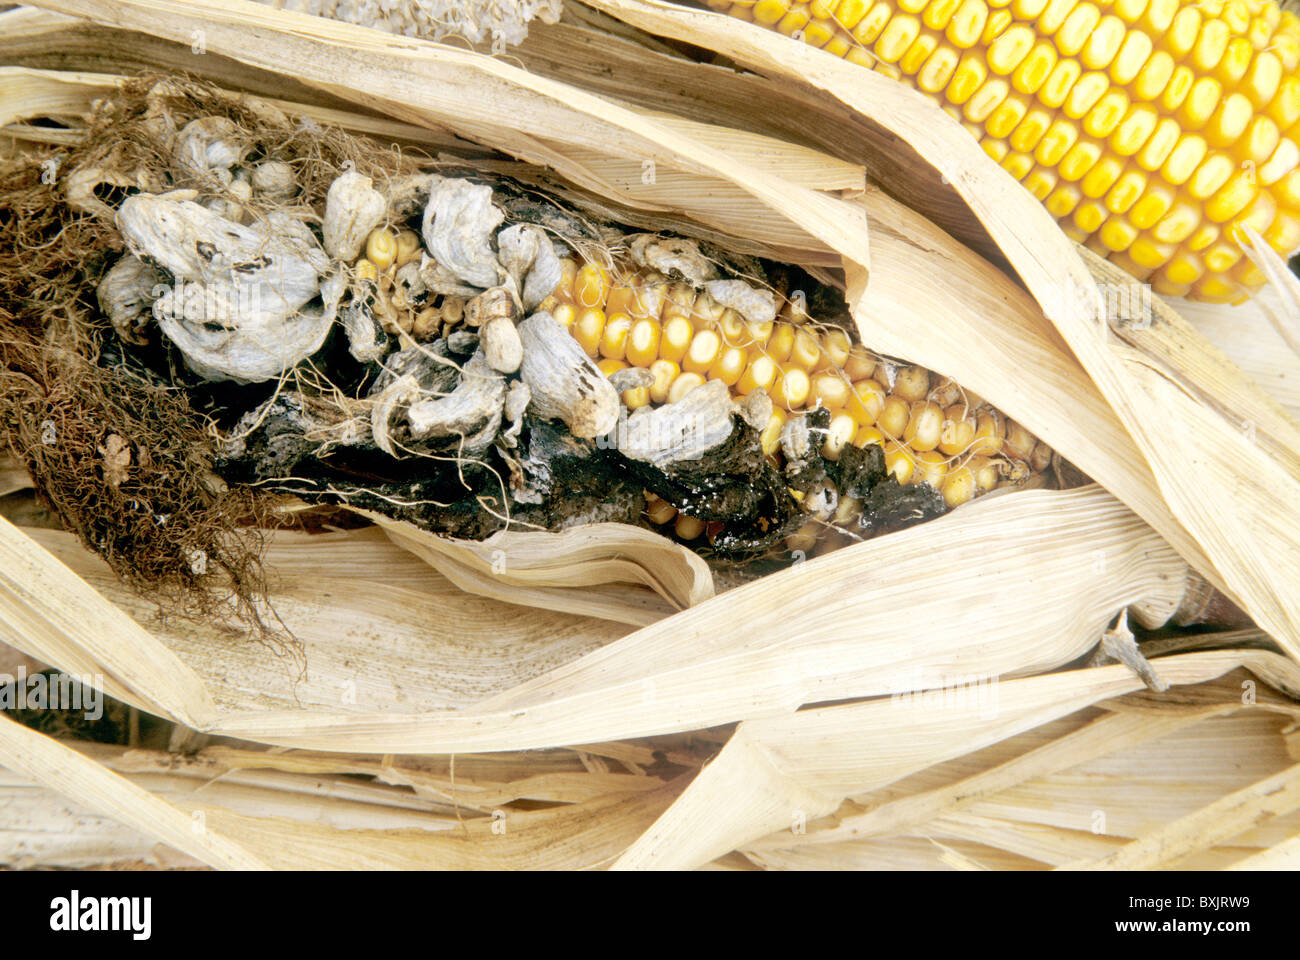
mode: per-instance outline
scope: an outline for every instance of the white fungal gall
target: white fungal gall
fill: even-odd
[[[370,178],[355,171],[348,171],[335,178],[327,193],[326,205],[322,229],[324,249],[331,258],[351,261],[356,259],[370,233],[384,222],[388,207],[385,197],[375,189]]]
[[[759,324],[774,321],[777,311],[776,295],[772,290],[754,287],[742,280],[735,279],[712,280],[704,285],[707,293],[717,303],[724,307],[734,309],[750,322]]]
[[[617,391],[568,331],[549,312],[541,311],[524,320],[517,328],[523,351],[518,377],[529,386],[531,397],[530,408],[536,416],[563,421],[576,438],[590,439],[607,434],[616,426],[621,406]]]
[[[303,223],[276,212],[249,228],[225,219],[196,203],[141,195],[124,200],[116,220],[129,250],[140,259],[170,273],[171,282],[152,306],[162,332],[180,349],[189,368],[208,379],[258,382],[274,378],[320,348],[332,324],[344,284],[333,274],[322,292],[321,276],[330,264]],[[306,306],[324,291],[323,306]]]
[[[482,326],[479,333],[482,348],[490,366],[501,373],[512,373],[519,369],[522,358],[523,347],[516,327],[512,320],[506,317],[495,317]]]
[[[129,254],[119,260],[102,278],[97,288],[97,298],[102,311],[108,316],[115,330],[122,339],[132,344],[143,345],[148,341],[143,331],[152,320],[151,309],[161,277],[153,267]]]
[[[430,255],[441,269],[468,285],[484,289],[495,286],[502,280],[504,271],[498,261],[492,243],[495,232],[504,219],[504,212],[493,204],[491,187],[458,179],[446,179],[432,184],[422,223],[422,235]]]
[[[253,192],[259,199],[274,203],[283,202],[291,198],[296,191],[296,185],[292,166],[286,162],[270,160],[260,163],[253,169],[250,180]]]

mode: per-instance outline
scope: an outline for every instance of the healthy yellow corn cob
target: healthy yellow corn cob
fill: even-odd
[[[1072,238],[1152,284],[1157,293],[1215,301],[1240,301],[1266,278],[1241,251],[1239,226],[1250,223],[1285,258],[1300,247],[1300,19],[1271,0],[814,0],[708,0],[709,6],[778,31],[912,85],[929,94],[979,139],[986,152],[1039,198]]]
[[[1006,483],[1019,483],[1051,466],[1052,449],[970,393],[918,366],[893,365],[855,344],[841,327],[814,323],[795,303],[786,299],[776,322],[752,323],[688,285],[645,273],[616,273],[598,265],[565,259],[561,282],[544,306],[565,326],[607,375],[629,366],[647,368],[655,375],[652,385],[623,392],[622,401],[631,409],[675,401],[708,380],[722,379],[737,399],[761,388],[773,399],[774,411],[760,438],[764,453],[779,461],[779,434],[792,413],[823,406],[832,416],[821,454],[835,461],[845,446],[881,445],[887,469],[903,484],[927,483],[939,491],[950,508]],[[705,524],[680,514],[664,501],[651,500],[646,511],[654,523],[674,523],[677,536],[690,541],[705,532]],[[835,521],[852,520],[855,503],[844,497]]]

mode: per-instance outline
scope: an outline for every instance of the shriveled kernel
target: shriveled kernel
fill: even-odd
[[[680,539],[690,541],[698,538],[704,531],[705,526],[703,522],[695,518],[678,513],[675,519],[674,532]]]
[[[656,497],[648,502],[646,508],[646,514],[651,523],[659,526],[675,520],[678,510],[665,500]]]
[[[365,246],[365,257],[381,271],[385,270],[394,264],[398,256],[397,238],[395,234],[386,228],[379,228],[374,230],[368,235]]]
[[[1032,434],[1021,425],[1014,421],[1007,420],[1006,432],[1003,451],[1006,455],[1024,460],[1032,449],[1036,439]]]

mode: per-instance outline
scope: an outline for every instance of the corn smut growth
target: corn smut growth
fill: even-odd
[[[1167,295],[1236,303],[1265,282],[1264,274],[1243,252],[1241,226],[1249,224],[1284,258],[1300,248],[1300,20],[1271,0],[814,0],[707,0],[709,7],[775,30],[915,87],[928,94],[978,139],[986,152],[1042,202],[1068,235]]]
[[[737,401],[758,390],[772,399],[772,413],[759,438],[764,454],[780,465],[782,429],[796,415],[823,406],[831,417],[820,451],[826,460],[837,460],[845,446],[881,446],[886,468],[903,485],[926,483],[938,490],[951,508],[1000,486],[1021,484],[1051,467],[1052,448],[972,394],[920,367],[892,363],[853,343],[843,327],[815,322],[804,310],[804,297],[782,298],[776,321],[754,323],[687,283],[672,282],[657,274],[565,259],[561,282],[544,305],[567,329],[607,376],[628,366],[649,369],[654,379],[648,386],[625,391],[621,401],[630,409],[675,402],[708,380],[722,379]],[[655,525],[672,524],[677,537],[690,541],[706,533],[706,525],[652,498],[646,511]],[[828,523],[844,525],[855,519],[862,506],[851,497],[841,497]],[[819,523],[811,521],[806,530],[791,539],[792,549],[812,545]]]

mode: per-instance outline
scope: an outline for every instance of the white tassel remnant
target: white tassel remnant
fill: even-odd
[[[487,42],[515,45],[526,39],[528,24],[536,18],[547,24],[558,22],[562,8],[562,0],[260,0],[269,5],[378,29],[391,33],[416,38],[439,40],[449,36],[457,36],[475,44]]]

